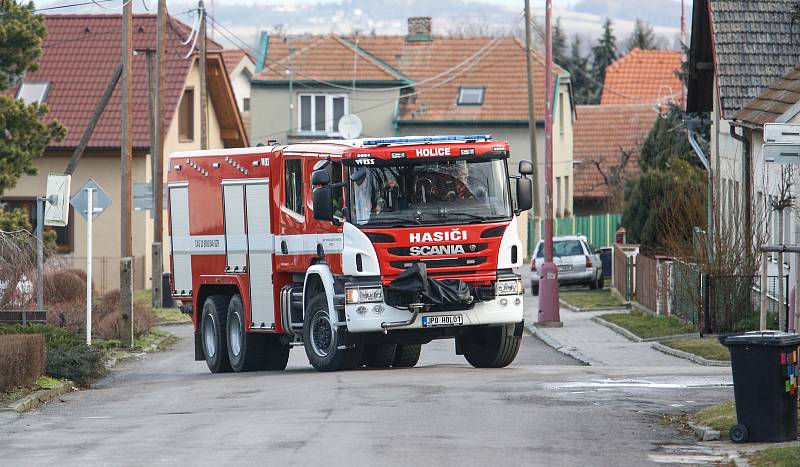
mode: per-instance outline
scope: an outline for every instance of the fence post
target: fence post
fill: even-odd
[[[606,237],[605,241],[608,243],[614,243],[611,241],[610,224],[610,214],[606,212],[605,219],[606,233]]]

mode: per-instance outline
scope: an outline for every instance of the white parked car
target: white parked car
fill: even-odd
[[[605,286],[600,255],[588,243],[585,236],[563,236],[553,238],[553,259],[558,268],[558,279],[559,285],[588,285],[590,289],[601,289]],[[541,240],[537,245],[531,264],[531,289],[534,296],[539,294],[539,272],[544,261],[544,244]]]

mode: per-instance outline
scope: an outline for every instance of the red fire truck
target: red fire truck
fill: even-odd
[[[522,266],[521,245],[517,232],[517,215],[531,207],[531,163],[519,162],[519,175],[508,175],[509,144],[492,140],[490,135],[343,140],[175,153],[170,156],[168,183],[172,294],[192,310],[195,333],[195,360],[205,360],[211,372],[285,369],[291,347],[303,345],[310,363],[321,372],[362,367],[407,367],[416,365],[422,345],[434,339],[456,338],[456,351],[475,367],[501,367],[510,364],[518,353],[523,327],[523,284],[513,268]],[[510,180],[514,179],[516,196],[512,196]]]

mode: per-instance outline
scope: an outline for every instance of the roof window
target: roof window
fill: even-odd
[[[485,88],[482,86],[461,86],[459,90],[457,102],[458,105],[482,105],[484,98],[484,92]]]
[[[22,100],[26,105],[34,103],[41,104],[46,100],[49,88],[49,82],[29,82],[23,81],[20,85],[16,97]]]

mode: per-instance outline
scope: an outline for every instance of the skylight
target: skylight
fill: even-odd
[[[459,90],[457,102],[458,105],[482,105],[484,97],[484,86],[461,86]]]
[[[49,82],[29,82],[23,81],[21,84],[17,93],[17,98],[21,99],[26,105],[29,104],[34,103],[43,104],[46,99],[49,88]]]

